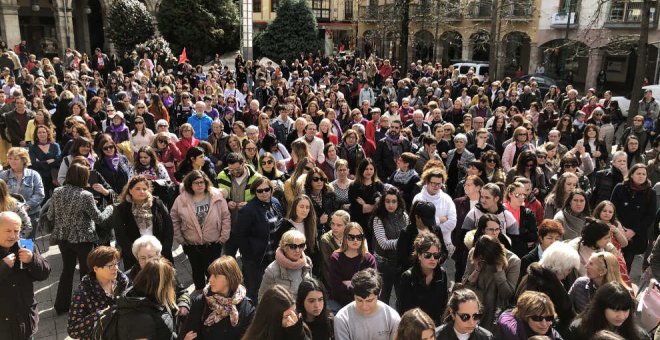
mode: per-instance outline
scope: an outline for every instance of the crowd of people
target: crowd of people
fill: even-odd
[[[236,59],[234,65],[193,66],[186,62],[177,65],[157,54],[109,56],[97,49],[90,56],[68,48],[63,56],[50,58],[28,57],[16,67],[13,50],[0,54],[0,152],[5,170],[0,171],[0,339],[34,339],[39,325],[34,283],[60,274],[53,310],[59,315],[68,315],[67,334],[76,339],[479,339],[647,339],[658,338],[660,255],[658,236],[660,180],[660,106],[647,90],[630,127],[607,89],[588,89],[583,95],[571,85],[542,93],[533,77],[528,83],[478,78],[472,70],[463,76],[454,67],[416,61],[405,75],[387,59],[304,55],[278,63]],[[33,241],[40,234],[60,249],[61,273],[54,273]],[[174,250],[180,245],[191,267],[193,289],[187,289],[174,267]],[[642,279],[630,279],[633,262],[642,259]],[[74,284],[76,267],[81,281]]]

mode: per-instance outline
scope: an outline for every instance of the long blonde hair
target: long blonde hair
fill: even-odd
[[[0,179],[0,211],[15,211],[17,206],[17,200],[12,197],[8,186],[4,180]]]
[[[597,266],[599,270],[606,272],[605,276],[603,280],[603,285],[610,282],[617,282],[621,284],[625,287],[630,290],[631,288],[623,279],[619,267],[619,263],[616,255],[606,251],[593,252],[590,258],[597,258],[593,263]]]
[[[133,287],[144,294],[148,297],[153,299],[159,304],[173,310],[177,309],[176,303],[175,286],[175,279],[176,275],[174,269],[169,261],[163,257],[152,260],[146,263],[144,267],[139,272],[134,281]]]

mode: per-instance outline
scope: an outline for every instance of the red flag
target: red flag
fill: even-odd
[[[179,58],[179,60],[178,64],[182,64],[186,62],[187,58],[187,55],[185,47],[184,48]]]

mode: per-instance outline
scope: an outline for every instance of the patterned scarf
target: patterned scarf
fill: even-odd
[[[224,297],[218,294],[210,293],[209,286],[207,286],[203,289],[203,293],[212,312],[211,313],[204,322],[204,326],[210,326],[220,321],[229,315],[231,324],[234,328],[238,323],[239,319],[239,313],[235,305],[239,305],[246,295],[246,290],[243,285],[239,285],[238,288],[232,297]]]
[[[134,202],[132,202],[132,212],[137,225],[140,230],[145,230],[150,229],[153,225],[153,221],[152,219],[153,215],[151,209],[153,200],[150,194],[149,197],[141,204],[137,204]],[[127,200],[129,200],[128,197],[127,195]]]

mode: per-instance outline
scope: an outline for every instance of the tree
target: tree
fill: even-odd
[[[255,44],[264,56],[276,60],[293,60],[299,57],[299,52],[314,53],[322,48],[322,42],[318,35],[318,31],[316,19],[313,13],[307,4],[305,0],[284,0],[280,5],[277,11],[277,16],[255,40]]]
[[[142,56],[145,52],[151,57],[154,53],[158,53],[159,57],[158,63],[162,63],[168,58],[172,55],[169,43],[164,38],[160,37],[155,37],[140,44],[136,45],[134,49],[138,54],[138,56]]]
[[[234,0],[162,0],[157,13],[158,25],[159,30],[165,39],[170,42],[173,50],[178,54],[185,46],[189,58],[194,62],[203,62],[207,56],[220,52],[232,51],[238,48],[240,28],[238,8]]]
[[[639,107],[639,103],[638,101],[642,99],[642,84],[645,72],[646,72],[646,63],[648,51],[647,47],[649,36],[649,28],[650,24],[649,20],[650,16],[651,2],[650,0],[643,0],[639,46],[637,50],[636,70],[633,85],[630,105],[628,115],[628,124],[632,125],[632,121],[635,115],[638,114]]]
[[[109,23],[109,28],[108,35],[113,42],[120,55],[124,52],[131,51],[136,44],[144,42],[153,36],[155,32],[153,21],[151,16],[144,5],[137,0],[118,0],[113,2],[108,15]]]

